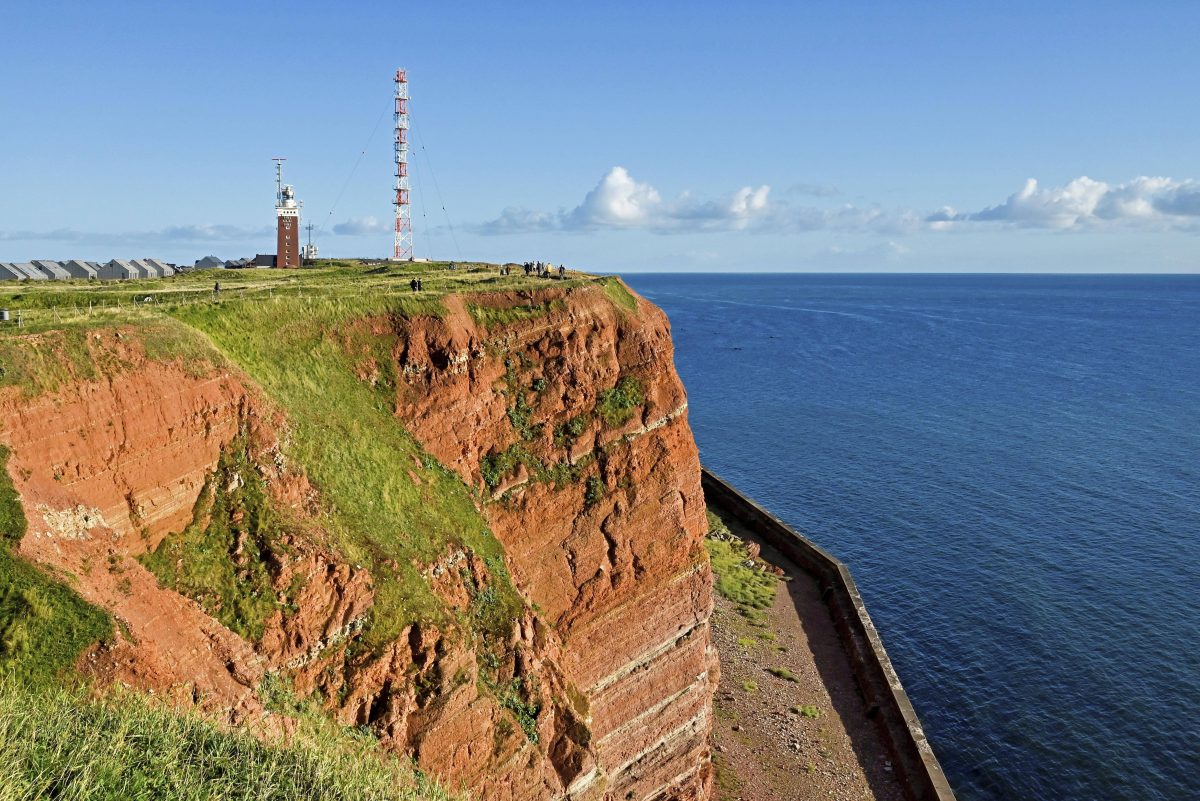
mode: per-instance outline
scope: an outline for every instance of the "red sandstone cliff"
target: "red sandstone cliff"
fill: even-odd
[[[644,300],[626,309],[595,285],[528,296],[498,294],[447,298],[448,313],[439,317],[377,317],[353,323],[390,342],[397,375],[395,414],[429,452],[482,492],[481,510],[505,549],[507,567],[527,604],[506,641],[490,652],[455,627],[412,626],[380,653],[354,648],[355,635],[374,599],[371,575],[343,558],[322,537],[311,516],[321,491],[285,458],[287,421],[249,380],[234,369],[146,361],[131,337],[99,332],[89,346],[96,362],[126,365],[100,379],[79,379],[32,399],[13,389],[0,393],[0,440],[13,451],[8,467],[31,524],[19,553],[71,577],[83,596],[116,616],[123,634],[84,658],[93,675],[171,694],[240,719],[261,719],[260,684],[268,671],[290,675],[301,696],[316,691],[335,718],[373,728],[390,748],[413,755],[431,773],[492,798],[705,799],[712,783],[706,745],[716,665],[709,643],[710,573],[701,543],[705,522],[697,453],[686,420],[686,398],[674,370],[666,316]],[[195,601],[166,588],[135,559],[190,522],[223,451],[243,447],[277,503],[311,524],[296,530],[270,564],[275,588],[302,587],[252,644],[225,627]],[[422,571],[439,596],[453,609],[463,609],[490,581],[488,566],[468,551],[452,549]],[[535,710],[523,732],[497,697],[496,686],[520,688],[514,702]],[[378,352],[351,353],[365,382],[379,373]]]

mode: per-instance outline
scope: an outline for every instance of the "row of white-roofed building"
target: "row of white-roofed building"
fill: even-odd
[[[56,261],[38,260],[27,262],[0,262],[0,280],[60,280],[83,279],[118,280],[169,277],[184,269],[156,259],[114,259],[104,263],[79,260]]]

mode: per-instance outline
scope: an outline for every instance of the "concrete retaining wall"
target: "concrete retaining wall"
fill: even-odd
[[[792,529],[705,468],[702,472],[702,483],[706,498],[727,511],[794,562],[797,566],[815,577],[849,657],[857,683],[866,702],[868,713],[877,723],[892,756],[893,766],[911,801],[954,801],[955,797],[869,616],[849,571],[839,560]]]

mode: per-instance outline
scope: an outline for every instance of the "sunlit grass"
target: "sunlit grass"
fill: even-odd
[[[409,764],[381,753],[373,736],[328,726],[301,728],[290,740],[261,741],[247,733],[225,730],[193,713],[178,713],[130,691],[91,700],[81,692],[59,688],[31,691],[0,679],[0,801],[52,798],[61,801],[305,801],[327,801],[443,801],[451,797],[413,770]]]

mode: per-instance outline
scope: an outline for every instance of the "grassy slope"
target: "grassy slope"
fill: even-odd
[[[391,414],[390,399],[358,378],[337,334],[343,323],[369,314],[437,311],[429,301],[359,295],[296,299],[280,296],[265,301],[239,300],[179,307],[175,312],[179,319],[208,335],[219,350],[257,381],[288,415],[293,432],[286,454],[303,466],[324,501],[323,524],[346,559],[369,568],[376,583],[376,604],[366,638],[371,647],[391,641],[409,623],[419,621],[444,622],[446,613],[417,568],[434,562],[453,544],[465,545],[486,559],[498,575],[501,591],[508,603],[517,604],[515,592],[503,569],[502,549],[477,510],[468,487],[424,452]]]
[[[11,553],[10,547],[25,534],[27,524],[16,493],[5,467],[9,451],[0,445],[0,680],[18,681],[24,684],[46,684],[70,672],[82,649],[111,633],[111,621],[106,613],[88,604],[67,586],[53,579],[36,567]]]
[[[225,730],[192,714],[177,714],[133,693],[118,693],[96,701],[76,692],[50,689],[32,692],[0,679],[0,801],[52,798],[64,801],[307,801],[318,798],[327,801],[439,801],[450,797],[399,760],[379,754],[374,738],[331,726],[305,726],[287,742],[263,742],[248,734]]]

